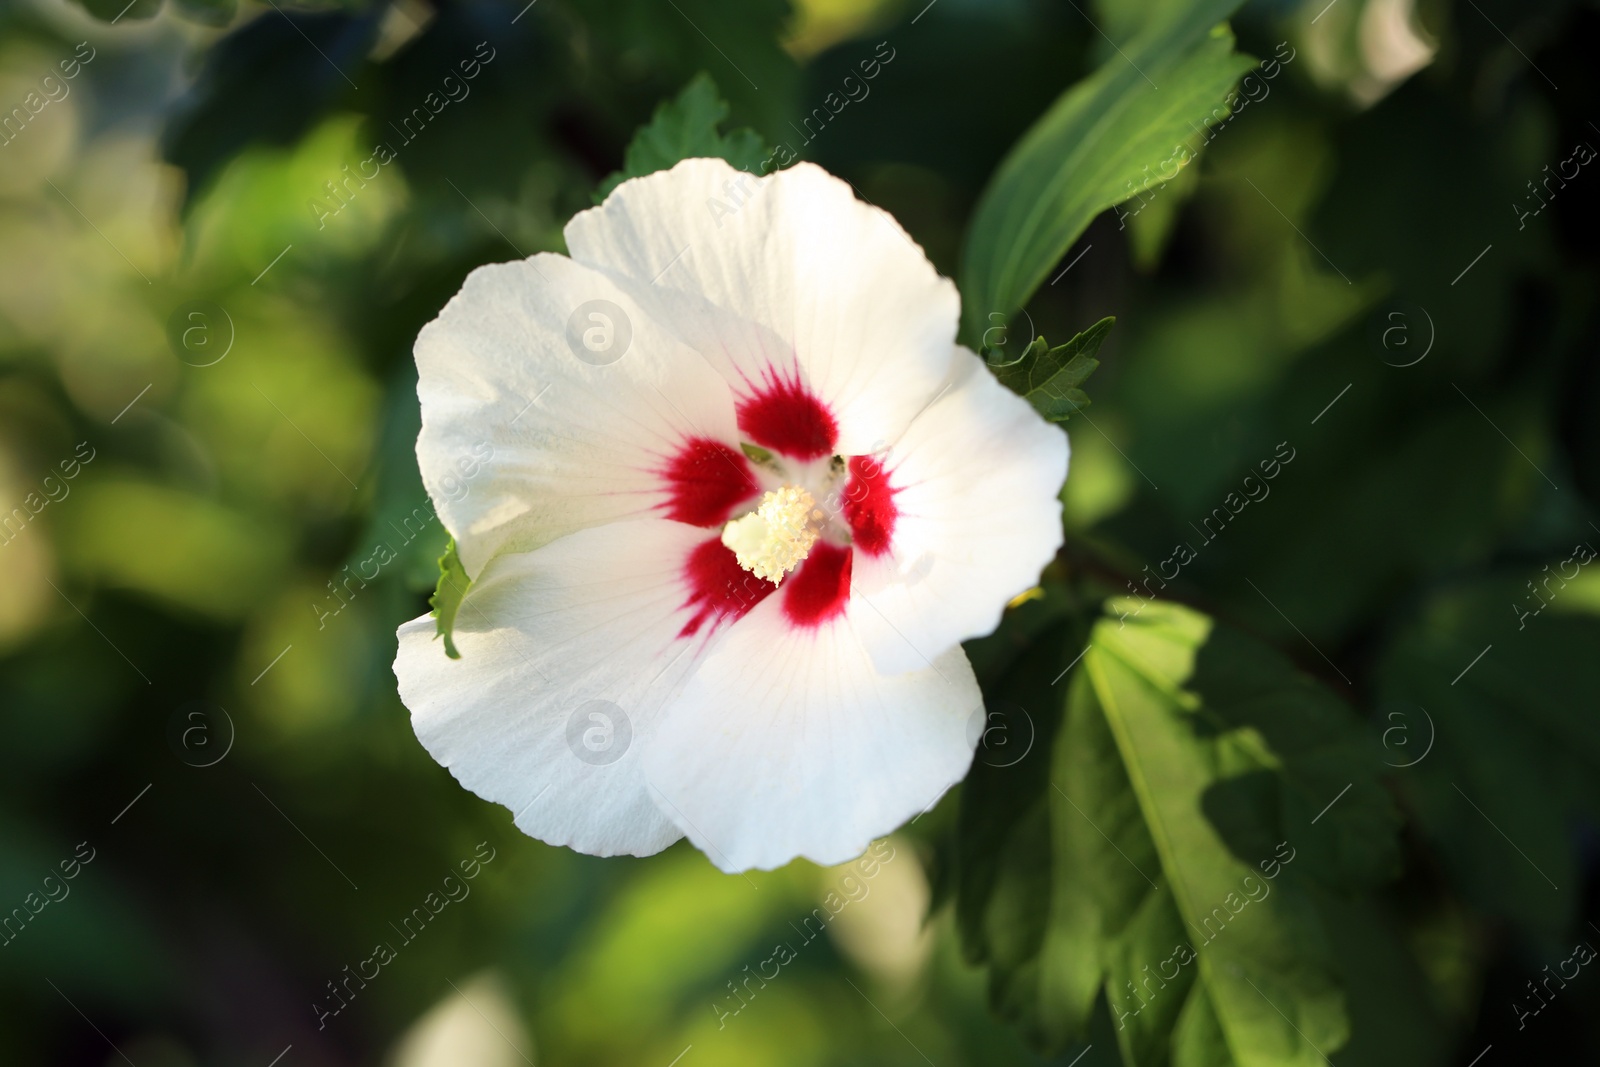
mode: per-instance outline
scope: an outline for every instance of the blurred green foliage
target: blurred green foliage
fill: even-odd
[[[23,908],[0,946],[0,1059],[7,1063],[294,1064],[987,1064],[1466,1063],[1488,1046],[1517,1063],[1594,1060],[1600,979],[1529,990],[1595,929],[1600,579],[1574,546],[1600,543],[1596,174],[1549,178],[1595,130],[1594,6],[1563,1],[1250,3],[1214,32],[1232,8],[1155,0],[717,3],[706,0],[256,3],[28,0],[0,12],[0,387],[0,760],[0,909]],[[562,247],[561,226],[612,174],[645,171],[689,150],[765,160],[762,145],[823,164],[901,221],[945,274],[964,281],[969,340],[1018,353],[1117,315],[1090,381],[1071,362],[1073,470],[1063,494],[1069,543],[1034,595],[969,650],[996,719],[967,783],[892,840],[895,858],[872,875],[808,866],[727,878],[684,844],[648,860],[597,860],[530,841],[426,757],[393,690],[394,626],[425,612],[446,541],[416,475],[413,339],[475,265]],[[375,979],[336,988],[483,841],[497,856]],[[833,891],[851,903],[769,983],[747,977]],[[823,125],[805,121],[869,60],[879,72]],[[1265,872],[1281,841],[1295,852],[1260,902],[1224,904]],[[399,553],[373,580],[351,579],[381,542]],[[1227,907],[1227,928],[1200,946],[1214,904]],[[654,117],[657,155],[629,142]]]

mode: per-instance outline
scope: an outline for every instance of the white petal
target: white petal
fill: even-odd
[[[470,273],[462,289],[421,333],[415,346],[423,422],[416,449],[425,484],[447,529],[456,537],[465,569],[474,577],[495,552],[530,550],[575,530],[626,517],[660,514],[670,494],[660,469],[694,437],[738,445],[730,392],[716,372],[664,330],[603,274],[559,256],[540,254],[528,260],[482,267]]]
[[[875,556],[858,546],[853,564],[852,599],[863,598],[872,609],[861,614],[861,631],[878,669],[891,673],[916,669],[960,641],[993,631],[1009,599],[1034,585],[1063,542],[1059,496],[1069,463],[1067,435],[1043,420],[1027,402],[1001,385],[970,350],[960,349],[958,371],[951,387],[881,459],[896,511],[888,551]]]
[[[983,702],[964,652],[955,647],[922,670],[884,678],[875,671],[855,629],[857,605],[819,628],[797,630],[783,618],[781,590],[731,627],[670,706],[644,756],[646,776],[663,811],[722,870],[773,869],[801,856],[827,866],[858,856],[870,842],[931,806],[969,768],[974,742],[968,724]]]
[[[656,853],[681,835],[647,795],[640,766],[664,702],[678,690],[719,627],[702,627],[690,638],[683,634],[693,615],[684,572],[691,553],[715,533],[666,520],[635,520],[579,531],[531,552],[496,556],[467,591],[453,633],[462,658],[448,659],[428,615],[401,626],[395,672],[418,737],[426,749],[468,789],[515,812],[518,828],[541,840],[600,855]]]
[[[829,407],[838,425],[837,454],[868,452],[897,437],[943,383],[950,365],[959,312],[959,296],[891,216],[856,199],[849,184],[806,162],[759,179],[715,159],[690,159],[668,170],[622,183],[601,206],[575,215],[564,231],[574,259],[623,275],[654,292],[683,337],[721,370],[743,396],[774,382],[797,380]],[[704,299],[703,306],[668,298],[670,290]]]

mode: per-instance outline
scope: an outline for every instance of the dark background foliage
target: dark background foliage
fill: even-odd
[[[424,611],[444,541],[416,474],[413,339],[475,265],[552,249],[660,102],[709,73],[738,126],[831,169],[901,221],[945,274],[959,278],[974,207],[1005,152],[1062,93],[1179,6],[1135,0],[1070,3],[648,0],[239,4],[231,0],[31,0],[0,11],[0,108],[19,107],[64,60],[91,54],[61,96],[13,123],[0,150],[0,518],[34,500],[0,536],[0,912],[23,909],[0,950],[0,1059],[7,1063],[266,1064],[1108,1064],[1592,1062],[1600,976],[1549,979],[1597,929],[1600,570],[1574,561],[1600,540],[1596,169],[1562,162],[1599,141],[1593,4],[1350,0],[1249,4],[1231,20],[1241,53],[1281,63],[1259,96],[1192,138],[1199,159],[1088,226],[1021,314],[984,342],[1014,351],[1039,334],[1058,342],[1115,314],[1072,437],[1066,547],[1034,596],[970,652],[989,697],[990,725],[970,780],[892,840],[896,856],[870,879],[806,865],[730,879],[683,843],[650,860],[600,860],[541,845],[452,781],[416,744],[390,674],[395,625]],[[335,1016],[328,991],[483,842],[495,859]],[[829,891],[859,896],[772,983],[734,988]],[[1296,858],[1211,941],[1197,919],[1284,842]],[[492,52],[468,87],[408,139],[397,129],[461,63]],[[341,598],[331,591],[383,541],[404,549],[376,580]],[[1129,990],[1178,940],[1200,949],[1170,986]],[[833,113],[826,98],[887,50],[868,94]],[[382,140],[396,149],[376,179],[346,181]],[[44,878],[92,854],[45,906]]]

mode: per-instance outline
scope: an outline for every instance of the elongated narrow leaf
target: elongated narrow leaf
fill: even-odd
[[[1193,143],[1207,124],[1226,113],[1219,108],[1230,88],[1255,61],[1234,53],[1232,32],[1217,25],[1239,7],[1239,0],[1207,0],[1180,8],[1175,16],[1134,39],[1088,78],[1070,88],[1016,144],[987,186],[973,218],[961,274],[967,340],[975,340],[993,313],[1008,318],[1026,303],[1051,269],[1098,213],[1172,178],[1194,157]]]

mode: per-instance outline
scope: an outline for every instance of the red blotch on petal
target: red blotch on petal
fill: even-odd
[[[856,456],[849,460],[850,477],[845,488],[842,510],[851,528],[854,544],[869,555],[876,556],[888,551],[898,514],[894,489],[885,470],[877,460],[869,456]]]
[[[798,626],[815,627],[843,613],[849,598],[853,556],[850,548],[819,542],[800,566],[785,579],[783,609],[790,622]]]
[[[739,450],[709,438],[689,438],[659,473],[668,481],[670,497],[662,506],[670,519],[698,526],[719,525],[729,520],[736,505],[759,494],[759,487],[746,458]]]
[[[702,543],[689,554],[684,569],[684,577],[690,593],[684,606],[695,612],[679,633],[680,638],[693,636],[709,623],[712,627],[737,620],[777,588],[774,584],[741,568],[734,553],[716,537]]]
[[[769,375],[762,388],[737,404],[738,426],[754,443],[799,460],[812,460],[834,454],[838,433],[837,422],[827,406],[796,379],[774,379]]]

